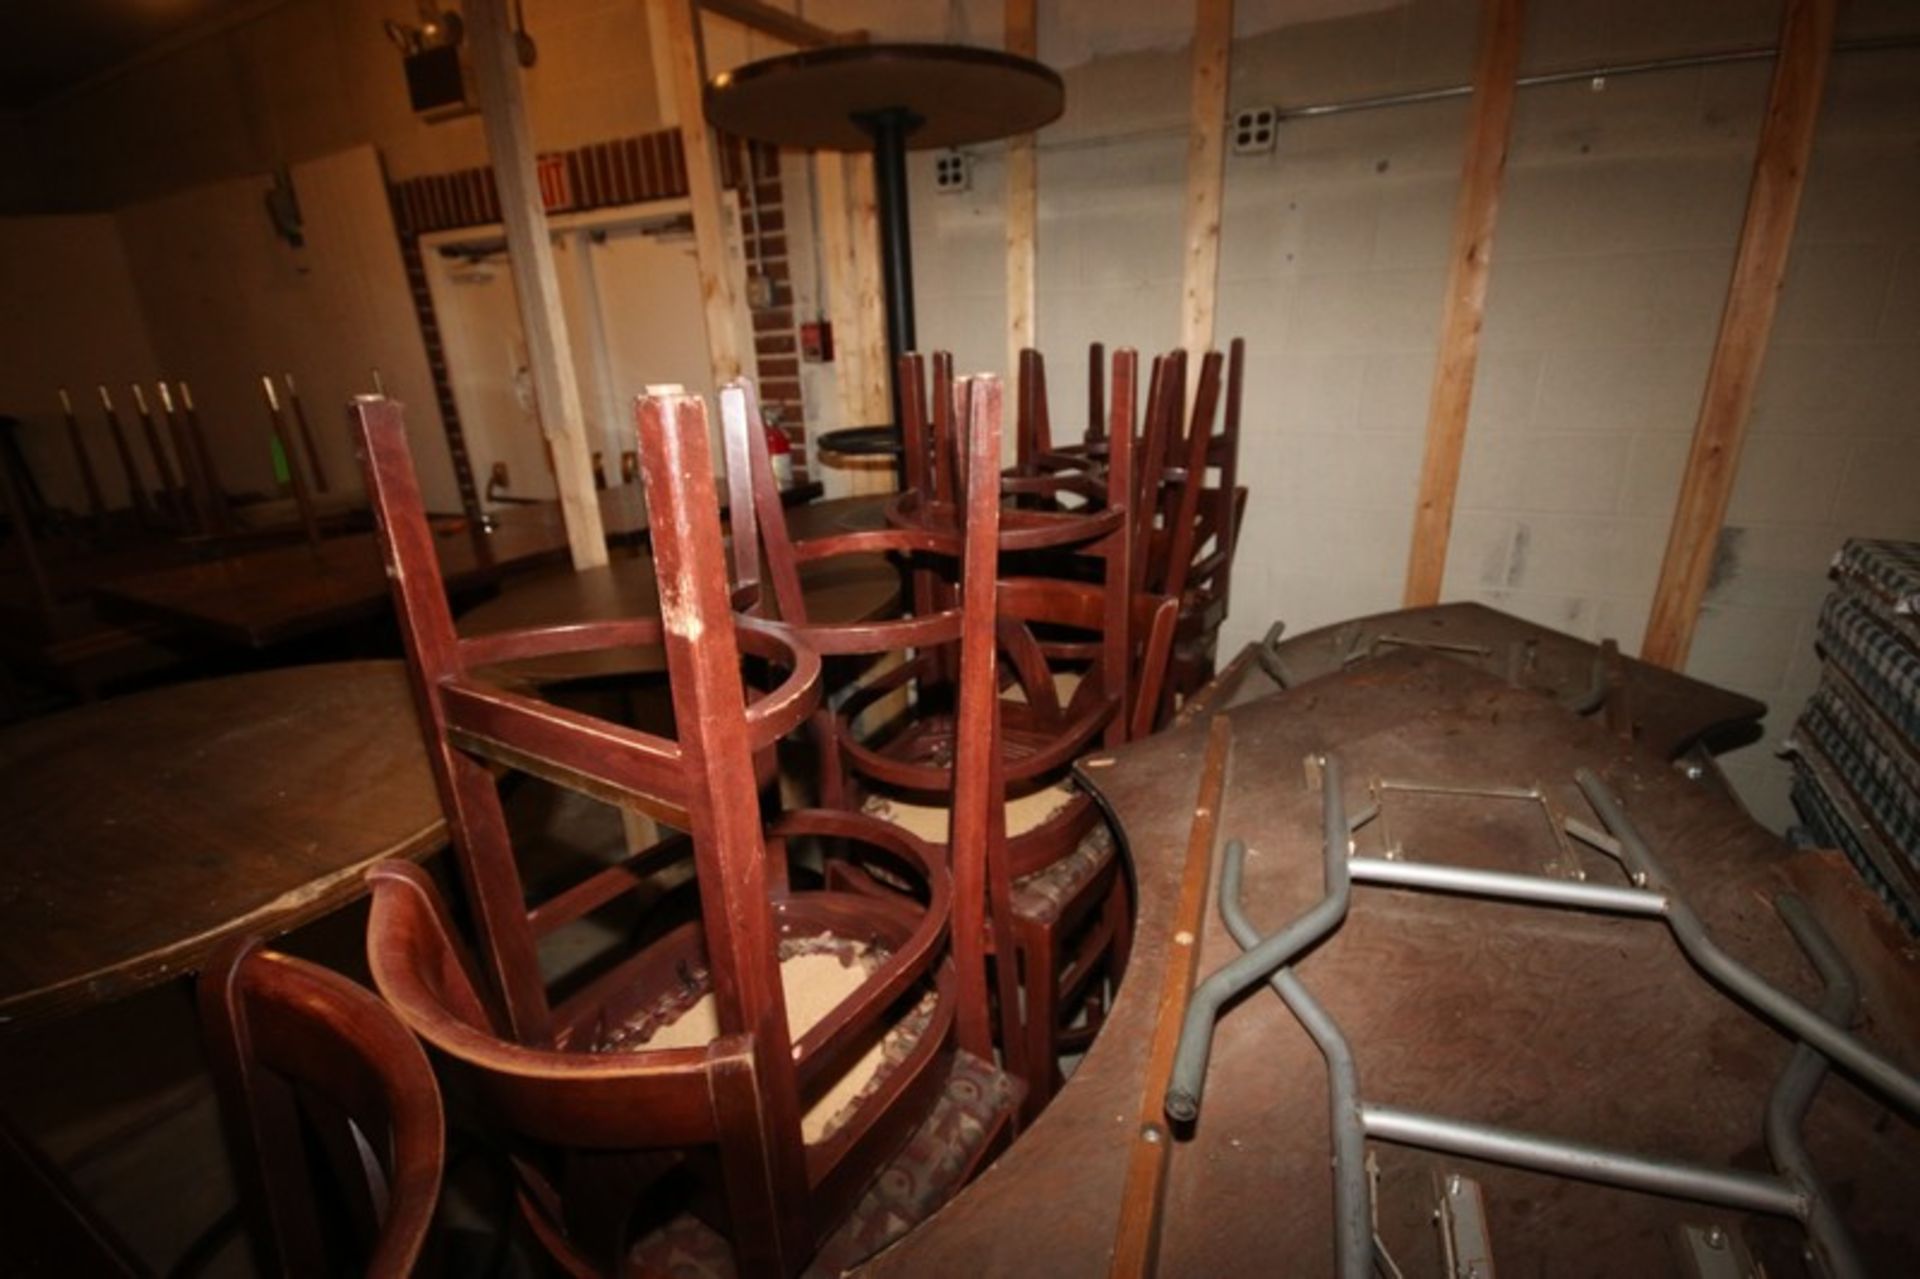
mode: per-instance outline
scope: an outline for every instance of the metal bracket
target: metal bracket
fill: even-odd
[[[1616,794],[1591,769],[1578,769],[1574,778],[1606,830],[1608,848],[1633,886],[1579,883],[1450,865],[1354,857],[1338,758],[1320,756],[1325,896],[1285,926],[1263,937],[1248,918],[1240,901],[1246,848],[1238,838],[1227,842],[1218,891],[1222,920],[1243,953],[1202,981],[1189,1003],[1162,1104],[1169,1118],[1190,1124],[1200,1110],[1216,1019],[1248,987],[1266,981],[1316,1043],[1326,1061],[1335,1174],[1336,1270],[1343,1279],[1366,1279],[1376,1268],[1372,1186],[1365,1163],[1367,1138],[1448,1155],[1798,1220],[1806,1229],[1814,1262],[1833,1279],[1864,1277],[1862,1261],[1806,1150],[1799,1130],[1831,1061],[1910,1119],[1920,1118],[1920,1079],[1847,1031],[1858,996],[1847,965],[1803,902],[1783,893],[1774,908],[1827,987],[1816,1010],[1789,996],[1721,950],[1673,885]],[[1661,920],[1689,962],[1726,993],[1799,1041],[1769,1098],[1763,1130],[1774,1175],[1690,1163],[1363,1100],[1352,1046],[1291,967],[1294,960],[1343,925],[1355,884],[1381,885]],[[1586,840],[1572,819],[1560,816],[1553,825]],[[1506,797],[1527,796],[1521,788],[1507,788]]]
[[[1439,1196],[1435,1219],[1439,1227],[1447,1274],[1453,1279],[1494,1279],[1495,1269],[1482,1189],[1476,1180],[1459,1173],[1446,1173],[1439,1177]]]
[[[1699,1279],[1755,1279],[1764,1273],[1756,1265],[1739,1235],[1717,1225],[1706,1226],[1689,1224],[1682,1227],[1681,1234],[1684,1254]]]

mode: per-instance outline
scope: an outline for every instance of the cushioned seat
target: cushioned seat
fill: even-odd
[[[1084,672],[1079,670],[1059,670],[1051,672],[1056,699],[1063,708],[1069,706],[1084,677]],[[1025,688],[1016,682],[1002,693],[1006,701],[1024,704],[1028,702]]]
[[[897,1155],[886,1164],[805,1271],[808,1276],[836,1276],[898,1240],[952,1197],[989,1155],[991,1142],[1018,1098],[1012,1078],[970,1054],[958,1051],[940,1097]],[[690,1213],[683,1213],[634,1244],[628,1259],[640,1273],[669,1275],[677,1279],[730,1279],[736,1273],[726,1240]]]
[[[782,939],[778,953],[790,1036],[797,1041],[855,992],[891,953],[886,948],[829,934]],[[703,1046],[719,1036],[718,1007],[708,970],[704,966],[686,969],[679,986],[666,992],[620,1024],[602,1029],[594,1042],[594,1052]],[[882,1084],[891,1068],[904,1061],[932,1018],[936,997],[930,990],[917,1005],[858,1057],[802,1115],[802,1136],[810,1146],[832,1136]]]
[[[1078,898],[1083,890],[1113,860],[1114,842],[1104,823],[1097,823],[1071,853],[1038,872],[1012,882],[1012,909],[1018,917],[1047,925],[1058,920],[1067,906]]]
[[[936,845],[947,843],[951,818],[950,806],[942,804],[924,804],[909,802],[888,795],[872,794],[863,802],[862,811],[900,826],[916,836]],[[1006,805],[1006,835],[1015,838],[1039,828],[1067,807],[1077,793],[1070,784],[1063,781],[1008,801]]]

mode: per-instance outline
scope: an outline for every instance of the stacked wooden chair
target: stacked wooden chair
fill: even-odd
[[[803,644],[832,655],[860,654],[871,662],[835,698],[819,729],[822,803],[885,818],[945,852],[954,870],[961,983],[981,982],[974,998],[963,998],[962,1046],[986,1053],[994,1040],[1026,1088],[1026,1116],[1036,1115],[1059,1083],[1059,1055],[1098,1026],[1101,976],[1117,978],[1130,938],[1130,909],[1116,852],[1090,797],[1067,784],[1073,760],[1144,730],[1140,707],[1153,708],[1172,634],[1173,604],[1130,592],[1131,431],[1114,454],[1105,477],[1000,475],[1000,387],[995,379],[954,380],[947,356],[935,354],[930,401],[925,360],[911,355],[901,365],[908,488],[890,507],[888,530],[794,543],[787,537],[748,384],[722,392],[730,462],[743,459],[731,509],[756,511],[756,530],[735,519],[735,547],[752,542],[775,589],[763,596]],[[837,554],[876,551],[903,556],[911,582],[912,615],[898,621],[854,627],[809,625],[797,590],[797,568]],[[1091,581],[1039,574],[1030,566],[1064,556],[1085,560]],[[1133,358],[1116,364],[1116,404],[1134,412]],[[1081,510],[1022,509],[1021,498],[1079,494]],[[966,961],[969,927],[984,927],[992,966]],[[994,693],[967,698],[968,672],[990,670]],[[961,922],[960,909],[983,903],[978,925]]]
[[[734,611],[754,601],[759,572],[739,554],[735,586],[723,551],[704,409],[697,399],[668,394],[644,399],[637,420],[662,618],[548,627],[461,640],[451,623],[396,404],[372,397],[355,403],[363,461],[402,621],[419,708],[478,945],[478,970],[436,887],[416,866],[394,863],[375,869],[368,951],[378,989],[414,1031],[456,1065],[486,1115],[513,1141],[523,1214],[570,1273],[833,1274],[891,1240],[960,1186],[1006,1136],[1017,1095],[1003,1073],[952,1034],[966,998],[962,950],[979,944],[943,855],[910,832],[853,811],[801,810],[762,817],[776,741],[809,723],[820,702],[821,657],[790,628]],[[679,834],[532,904],[510,844],[494,775],[516,769],[654,818]],[[655,643],[665,647],[677,735],[669,739],[555,707],[489,681],[482,668],[519,657]],[[549,990],[538,961],[540,940],[634,889],[652,869],[690,859],[695,900],[679,915],[663,900],[620,961],[570,994]]]
[[[1145,416],[1136,445],[1133,566],[1135,590],[1179,600],[1178,634],[1155,724],[1164,725],[1177,705],[1212,678],[1220,629],[1229,609],[1232,566],[1247,491],[1236,482],[1245,353],[1244,341],[1235,338],[1224,361],[1217,351],[1203,356],[1190,414],[1186,413],[1187,352],[1177,350],[1153,360]],[[1020,363],[1018,441],[1013,491],[1054,493],[1077,491],[1070,477],[1083,472],[1097,474],[1110,452],[1110,433],[1101,427],[1104,350],[1097,342],[1090,348],[1089,427],[1080,442],[1056,444],[1052,433],[1044,359],[1038,351],[1023,351]]]
[[[203,971],[197,987],[203,1035],[240,1191],[242,1215],[257,1274],[320,1277],[354,1272],[380,1279],[402,1279],[420,1270],[439,1197],[444,1157],[444,1128],[440,1094],[426,1055],[404,1025],[370,993],[337,973],[293,957],[261,949],[256,939],[246,938],[222,948]]]

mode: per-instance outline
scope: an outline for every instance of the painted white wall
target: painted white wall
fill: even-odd
[[[271,491],[273,483],[261,374],[295,374],[327,476],[336,491],[354,492],[362,488],[342,407],[351,395],[372,391],[371,368],[380,368],[388,393],[408,407],[409,434],[425,498],[432,509],[458,510],[457,492],[377,156],[366,146],[292,166],[303,222],[305,243],[298,248],[277,237],[263,209],[266,178],[232,178],[127,207],[116,216],[160,376],[191,381],[223,484],[237,490]]]
[[[1612,635],[1636,651],[1645,623],[1739,232],[1769,67],[1750,64],[1524,90],[1518,109],[1445,590],[1590,638]],[[1227,158],[1217,335],[1249,341],[1243,474],[1252,491],[1224,650],[1257,636],[1277,616],[1298,631],[1398,605],[1411,529],[1467,105],[1459,100],[1285,123],[1273,155]],[[1836,57],[1790,273],[1715,578],[1688,671],[1771,703],[1763,741],[1727,759],[1730,774],[1762,821],[1786,825],[1785,766],[1770,755],[1813,685],[1812,628],[1828,559],[1847,534],[1920,537],[1920,180],[1920,51],[1843,54]],[[1067,70],[1068,115],[1040,137],[1040,327],[1060,422],[1081,402],[1087,342],[1162,350],[1177,341],[1188,56],[1178,48],[1109,54]],[[1476,4],[1422,0],[1272,29],[1239,12],[1230,104],[1286,106],[1466,82],[1470,75]],[[922,346],[952,348],[960,368],[1004,371],[1003,152],[978,147],[969,194],[937,195],[928,156],[916,163],[912,205]],[[1725,3],[1673,6],[1549,2],[1530,6],[1525,71],[1771,43],[1778,6]],[[1915,27],[1888,5],[1850,7],[1842,37]],[[1084,43],[1057,51],[1043,23],[1041,57],[1058,65],[1085,54]],[[998,38],[991,21],[966,6],[976,39]]]

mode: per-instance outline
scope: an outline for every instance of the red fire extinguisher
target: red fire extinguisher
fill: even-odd
[[[783,429],[774,421],[770,419],[764,423],[771,464],[777,487],[782,490],[790,489],[794,483],[794,466],[792,445]]]

